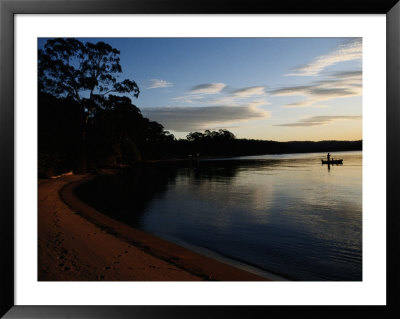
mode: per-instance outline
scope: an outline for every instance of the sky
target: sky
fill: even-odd
[[[129,78],[137,83],[140,89],[140,96],[131,100],[147,118],[160,123],[177,138],[185,138],[189,132],[209,130],[227,129],[240,138],[247,138],[282,141],[306,140],[310,141],[329,140],[362,140],[362,38],[90,38],[79,38],[83,42],[93,42],[104,41],[120,51],[122,71],[118,79]],[[39,48],[43,46],[45,39],[39,39]]]

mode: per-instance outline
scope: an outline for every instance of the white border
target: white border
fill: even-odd
[[[386,303],[386,232],[385,228],[386,196],[386,80],[385,47],[386,19],[384,15],[221,15],[203,16],[165,15],[17,15],[15,19],[16,103],[16,215],[16,305],[137,305],[174,305],[212,305],[216,304],[237,305],[381,305]],[[37,169],[36,165],[37,145],[36,125],[37,117],[36,95],[37,37],[57,37],[61,36],[76,37],[230,37],[363,37],[363,139],[364,143],[363,158],[363,282],[321,282],[221,283],[127,282],[37,282]]]

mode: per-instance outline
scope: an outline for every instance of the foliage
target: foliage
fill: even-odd
[[[126,79],[121,81],[117,79],[122,70],[118,50],[103,42],[92,43],[88,42],[84,43],[76,39],[70,38],[57,38],[48,40],[44,46],[38,53],[38,87],[40,92],[50,94],[58,98],[65,98],[75,102],[80,106],[80,124],[81,144],[80,155],[81,171],[85,171],[87,166],[87,153],[88,149],[87,140],[88,127],[96,114],[107,108],[108,98],[109,93],[129,94],[137,98],[140,92],[136,82]]]
[[[163,129],[162,125],[143,117],[139,109],[131,101],[128,97],[110,95],[104,99],[102,107],[92,116],[87,124],[87,134],[85,142],[86,146],[86,157],[88,168],[107,167],[112,167],[124,165],[133,165],[145,159],[158,158],[166,151],[165,147],[167,143],[175,140],[174,136]],[[54,175],[79,168],[81,157],[80,151],[82,147],[81,131],[80,104],[72,99],[64,97],[57,98],[47,93],[39,93],[39,175],[43,177]]]
[[[56,175],[74,169],[78,163],[77,153],[79,153],[81,144],[80,125],[80,105],[76,102],[68,98],[60,99],[48,94],[43,93],[39,93],[38,102],[38,141],[39,173],[40,176],[47,176]]]
[[[137,83],[129,79],[119,81],[118,77],[122,72],[118,50],[103,42],[92,43],[88,42],[84,43],[76,39],[70,38],[49,39],[44,46],[38,53],[38,78],[40,123],[39,121],[40,148],[43,160],[40,164],[51,167],[51,160],[45,161],[44,158],[50,158],[55,163],[59,163],[56,158],[64,158],[75,170],[79,165],[81,170],[86,170],[87,164],[97,156],[96,162],[101,162],[108,159],[115,164],[117,157],[124,157],[131,162],[141,160],[141,155],[134,140],[143,140],[146,135],[146,122],[138,108],[131,103],[131,99],[125,95],[137,98],[140,92]],[[67,144],[73,144],[75,158],[73,159],[62,151]],[[63,113],[73,110],[74,114],[63,118]],[[60,127],[64,128],[65,138],[60,137]],[[71,110],[67,111],[66,104],[70,104]],[[56,121],[58,125],[53,127],[51,123]],[[49,101],[51,95],[54,100]]]
[[[89,100],[99,99],[104,96],[110,93],[128,93],[137,98],[140,92],[138,86],[134,81],[127,79],[118,82],[117,77],[122,71],[118,50],[103,42],[99,42],[95,44],[88,42],[85,44],[76,39],[70,38],[64,39],[58,38],[49,40],[45,44],[44,49],[40,49],[38,53],[38,61],[39,87],[41,91],[57,96],[67,96],[79,102],[83,101],[89,94]],[[86,110],[90,113],[90,108]]]
[[[227,130],[221,129],[217,131],[204,130],[206,131],[204,133],[198,132],[190,132],[187,136],[187,140],[193,142],[210,142],[223,141],[227,141],[235,139],[235,135],[229,131]]]

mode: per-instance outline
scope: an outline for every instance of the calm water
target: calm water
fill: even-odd
[[[254,156],[200,162],[199,168],[181,168],[165,170],[141,173],[140,179],[147,181],[148,186],[158,184],[150,192],[141,184],[141,200],[134,203],[112,198],[123,203],[115,216],[115,208],[110,204],[109,211],[118,219],[163,238],[201,248],[243,263],[296,280],[362,280],[362,152],[340,152],[332,154],[334,158],[343,158],[344,165],[327,167],[319,160],[327,155],[320,153]],[[132,193],[124,197],[132,198]]]

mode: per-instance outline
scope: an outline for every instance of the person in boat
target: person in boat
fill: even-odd
[[[330,156],[331,156],[329,152],[327,155],[327,159],[328,163],[330,160]]]

